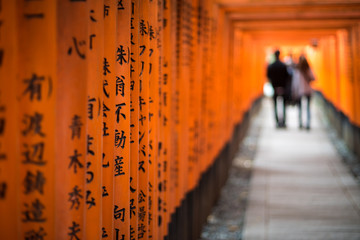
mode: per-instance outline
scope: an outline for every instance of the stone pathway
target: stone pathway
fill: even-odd
[[[229,179],[224,189],[218,204],[210,216],[202,234],[202,240],[232,239],[259,240],[306,240],[329,239],[360,240],[360,188],[359,184],[343,163],[334,146],[328,138],[325,127],[320,121],[317,109],[313,108],[312,130],[308,131],[297,129],[297,109],[293,107],[288,107],[288,129],[275,129],[273,117],[272,104],[268,99],[263,102],[262,110],[253,122],[237,156],[234,160]]]
[[[299,130],[297,126],[297,113],[295,108],[289,110],[289,119],[288,130],[279,130],[274,128],[274,123],[271,119],[272,113],[270,101],[265,101],[263,108],[265,116],[253,168],[253,174],[246,213],[243,239],[248,240],[313,240],[321,239],[326,240],[334,239],[339,240],[360,239],[360,190],[359,185],[344,164],[329,139],[323,126],[320,122],[316,110],[312,109],[314,114],[311,131]]]

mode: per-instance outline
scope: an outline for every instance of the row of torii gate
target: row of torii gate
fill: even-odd
[[[315,86],[327,103],[335,126],[354,152],[360,149],[360,57],[360,2],[347,0],[313,1],[296,0],[292,1],[170,0],[34,0],[0,1],[0,239],[196,239],[205,220],[226,178],[231,159],[262,94],[267,58],[275,47],[280,48],[283,56],[306,54],[317,76]]]

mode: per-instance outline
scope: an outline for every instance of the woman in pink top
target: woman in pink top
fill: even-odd
[[[307,99],[307,120],[306,129],[310,130],[310,103],[312,91],[312,89],[310,85],[313,80],[315,80],[314,74],[313,73],[305,56],[301,55],[299,59],[299,62],[296,68],[294,69],[292,87],[292,94],[293,98],[297,101],[299,108],[299,126],[300,130],[303,126],[302,121],[302,101],[301,101],[303,97]]]

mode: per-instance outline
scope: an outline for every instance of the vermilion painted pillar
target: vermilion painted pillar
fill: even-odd
[[[139,44],[139,4],[140,4],[138,0],[131,0],[131,43],[130,72],[130,154],[131,158],[130,165],[130,239],[137,239],[138,235],[138,204],[139,184],[139,123],[139,100],[140,82],[138,78],[139,74],[139,51],[140,53]]]
[[[37,235],[54,238],[54,168],[56,152],[55,145],[55,105],[57,85],[56,62],[56,2],[31,2],[17,1],[17,12],[12,12],[16,17],[18,39],[17,40],[17,62],[17,72],[16,91],[11,94],[16,95],[19,108],[17,119],[17,128],[13,133],[21,138],[18,142],[17,156],[10,160],[21,164],[17,170],[19,181],[16,192],[19,198],[20,215],[18,219],[20,239]],[[4,52],[4,56],[11,52]],[[12,122],[16,119],[7,119]],[[4,6],[10,6],[9,2]]]
[[[149,137],[148,160],[149,177],[148,188],[148,239],[156,239],[158,235],[157,216],[157,199],[159,191],[157,187],[159,179],[158,180],[157,171],[159,156],[159,143],[162,144],[160,140],[160,121],[161,117],[159,113],[159,109],[161,106],[159,101],[161,97],[159,93],[160,92],[161,76],[162,62],[161,58],[162,30],[162,1],[150,1],[148,15],[150,30],[149,28],[150,33],[148,37],[149,43],[149,49],[148,56],[149,60],[148,64],[149,76],[149,92],[148,101],[149,107],[148,120],[149,126],[148,133]]]
[[[84,121],[86,124],[86,151],[84,167],[85,169],[85,191],[82,193],[85,200],[85,236],[89,239],[101,239],[103,234],[102,213],[103,206],[102,203],[102,187],[103,133],[103,107],[104,95],[103,90],[104,52],[104,13],[102,10],[105,3],[101,0],[91,0],[88,4],[88,8],[89,18],[87,19],[89,31],[88,32],[87,44],[88,52],[87,56],[88,62],[88,74],[86,84],[86,121]]]
[[[131,1],[129,0],[117,2],[117,30],[116,58],[115,93],[115,145],[114,168],[113,174],[115,179],[114,200],[114,210],[115,226],[114,239],[130,239],[130,166],[131,162],[130,147],[130,111],[131,105],[130,100],[130,91],[131,51]]]
[[[3,1],[0,10],[0,22],[2,23],[0,29],[0,121],[0,211],[2,215],[0,219],[0,239],[16,239],[24,233],[20,232],[19,224],[21,216],[20,209],[21,204],[18,194],[21,182],[19,175],[20,160],[19,149],[20,134],[19,127],[20,121],[15,120],[21,116],[19,110],[20,105],[17,102],[17,96],[21,94],[16,92],[18,84],[24,84],[17,80],[18,64],[17,60],[18,56],[17,34],[17,1]]]
[[[103,219],[102,230],[103,231],[102,236],[106,236],[110,237],[115,235],[114,227],[115,213],[114,199],[115,157],[115,147],[120,141],[116,136],[115,122],[116,118],[116,103],[115,99],[116,93],[116,64],[115,60],[116,55],[117,27],[117,2],[112,0],[104,0],[104,12],[103,16],[104,20],[104,42],[103,71],[103,100],[102,104],[103,124],[103,131],[102,176],[102,215]]]
[[[55,118],[52,120],[53,128],[56,126],[55,179],[55,197],[54,201],[55,205],[55,231],[56,239],[65,239],[70,237],[77,238],[84,238],[85,234],[85,209],[86,195],[85,191],[86,157],[86,142],[87,96],[86,91],[87,85],[89,37],[88,29],[89,19],[88,2],[62,1],[58,1],[56,13],[52,11],[51,16],[56,16],[58,23],[54,28],[57,32],[57,38],[54,37],[47,42],[57,42],[57,56],[54,54],[51,59],[57,64],[57,74],[58,84],[52,86],[54,93],[56,93],[56,119],[54,114],[50,114]],[[43,63],[44,68],[48,68],[49,61]],[[48,33],[53,28],[49,27],[45,29]],[[50,107],[48,110],[55,109]],[[41,47],[44,47],[45,42]]]
[[[139,25],[138,32],[139,36],[138,55],[138,76],[135,75],[135,81],[138,81],[139,91],[139,118],[137,123],[139,126],[139,153],[138,172],[139,176],[138,201],[138,239],[147,239],[148,235],[148,222],[149,204],[148,200],[149,172],[149,79],[150,71],[152,71],[152,67],[149,63],[149,56],[153,53],[153,49],[150,48],[149,42],[151,37],[154,37],[155,32],[153,26],[150,25],[148,13],[149,7],[149,1],[139,1]]]

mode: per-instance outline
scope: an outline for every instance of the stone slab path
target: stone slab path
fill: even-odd
[[[351,174],[327,136],[325,127],[320,122],[317,109],[313,108],[312,127],[310,131],[298,129],[297,112],[296,107],[288,107],[288,116],[287,129],[276,129],[273,118],[272,101],[266,100],[263,105],[260,117],[262,122],[261,132],[258,140],[257,149],[252,168],[253,169],[242,235],[242,239],[249,240],[360,240],[360,189],[359,184]]]

